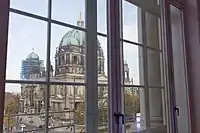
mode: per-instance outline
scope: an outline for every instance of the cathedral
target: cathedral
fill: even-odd
[[[84,83],[85,77],[85,48],[87,44],[85,37],[85,32],[74,29],[69,31],[64,35],[55,51],[55,68],[51,65],[50,73],[51,79],[49,80],[57,82],[63,81],[66,82],[71,82]],[[55,112],[60,112],[68,110],[77,110],[80,103],[84,102],[84,90],[87,89],[83,86],[65,85],[50,85],[50,94],[49,98],[50,104],[50,111]],[[21,112],[35,113],[44,112],[45,92],[45,85],[29,84],[21,84]],[[105,59],[103,50],[99,41],[98,41],[97,57],[98,79],[98,84],[107,84],[107,76],[105,73]],[[30,71],[30,73],[26,73],[27,77],[31,77],[26,80],[45,80],[45,75],[46,71],[44,67],[36,69],[41,71]],[[98,91],[99,97],[105,97],[98,101],[101,103],[107,98],[107,87],[102,86],[98,87]],[[124,61],[124,67],[125,83],[130,85],[129,70],[128,65],[126,61]],[[69,119],[71,117],[69,112],[68,114],[64,113],[55,113],[53,117],[62,118],[60,117]],[[27,58],[33,60],[39,60],[39,56],[33,51],[33,52],[29,54]],[[82,27],[84,26],[84,21],[80,18],[77,22],[77,26]]]

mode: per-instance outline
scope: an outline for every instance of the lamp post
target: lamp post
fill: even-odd
[[[75,122],[75,89],[76,89],[74,85],[73,88],[73,98],[74,106],[74,110],[73,121]],[[73,133],[75,133],[75,123],[74,124],[74,128]],[[75,82],[75,75],[74,77],[74,84]]]

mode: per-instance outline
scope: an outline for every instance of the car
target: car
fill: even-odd
[[[28,116],[28,118],[32,118],[34,116]]]
[[[22,121],[23,118],[20,118],[19,121]]]
[[[30,125],[31,124],[35,122],[32,120],[29,121]]]
[[[38,129],[39,127],[40,129],[45,127],[43,126],[45,125],[39,125]]]
[[[41,128],[45,128],[45,125],[39,125],[40,130]],[[51,128],[50,124],[48,127],[49,128]]]

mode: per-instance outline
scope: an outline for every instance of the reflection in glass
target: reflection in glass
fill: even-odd
[[[161,34],[160,31],[161,33],[160,28],[160,18],[150,13],[146,12],[145,15],[146,33],[145,31],[146,35],[147,46],[152,47],[150,48],[162,49],[160,41],[161,37],[160,39],[161,36],[159,35]]]
[[[149,49],[147,49],[147,55],[148,65],[147,63],[148,71],[148,82],[149,86],[156,86],[161,87],[163,85],[162,81],[163,79],[162,74],[163,76],[162,71],[162,60],[161,56],[162,52],[157,51]]]
[[[99,86],[98,89],[98,102],[99,118],[99,132],[108,132],[108,87],[106,86]]]
[[[107,38],[102,36],[98,36],[98,43],[97,58],[97,67],[98,71],[97,69],[98,75],[98,83],[101,84],[107,84],[108,80],[107,69]]]
[[[123,49],[124,53],[123,51],[124,61],[124,79],[125,85],[134,85],[132,84],[137,85],[144,83],[140,81],[142,77],[144,76],[140,75],[140,71],[143,69],[141,65],[139,68],[139,63],[142,62],[143,58],[143,57],[141,54],[139,57],[139,52],[137,52],[143,48],[141,47],[133,44],[125,43],[124,41],[123,45]]]
[[[166,125],[166,112],[164,96],[164,89],[162,88],[150,88],[149,86],[148,90],[149,88],[149,100],[150,116],[150,122],[151,122],[150,124],[151,128],[155,130],[154,132],[159,132],[157,131],[165,133],[167,132]]]
[[[97,0],[97,32],[98,32],[102,33],[107,34],[107,0]]]
[[[124,104],[125,116],[126,128],[126,132],[134,132],[138,131],[143,130],[146,128],[145,125],[145,115],[144,108],[145,104],[143,94],[144,96],[144,94],[140,92],[144,91],[144,88],[130,87],[125,87],[124,98]]]
[[[27,17],[26,17],[12,13],[10,13],[9,29],[8,40],[8,45],[7,64],[6,75],[6,79],[19,80],[19,79],[26,80],[45,80],[44,76],[45,74],[45,69],[44,67],[46,63],[45,64],[46,56],[46,36],[47,28],[46,22],[45,22]]]
[[[138,40],[138,15],[137,13],[138,7],[130,3],[125,0],[123,0],[122,10],[123,14],[123,39],[134,42],[139,43],[141,43],[141,40]]]

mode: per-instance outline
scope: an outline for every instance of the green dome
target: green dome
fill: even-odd
[[[85,35],[83,31],[75,30],[74,28],[74,30],[67,32],[63,37],[61,41],[59,46],[74,45],[78,46],[80,45],[84,45],[85,43]]]

